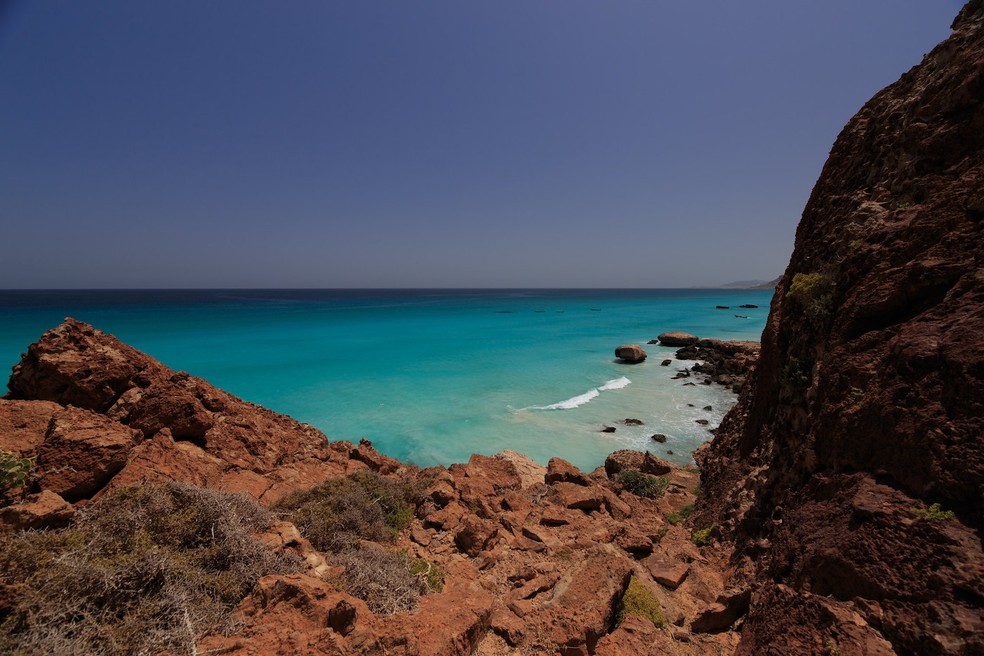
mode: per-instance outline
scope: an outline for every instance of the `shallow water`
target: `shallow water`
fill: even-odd
[[[691,363],[659,366],[675,349],[645,345],[650,358],[638,365],[617,364],[612,354],[617,344],[644,342],[669,329],[725,339],[759,339],[768,312],[771,290],[588,290],[230,291],[0,292],[0,367],[12,367],[30,342],[67,315],[86,321],[175,368],[186,370],[239,396],[317,426],[332,439],[369,439],[385,454],[423,465],[466,461],[470,454],[515,449],[543,462],[557,455],[588,471],[602,463],[606,454],[620,448],[647,448],[678,463],[689,462],[691,451],[705,441],[736,398],[718,386],[684,386],[685,380],[670,380],[676,369]],[[644,421],[644,426],[626,426],[615,422],[629,417]],[[665,445],[650,440],[654,432],[668,435]],[[617,426],[616,433],[599,432],[605,424]],[[760,305],[757,309],[737,308],[742,302]],[[711,420],[707,428],[694,423],[697,418]]]

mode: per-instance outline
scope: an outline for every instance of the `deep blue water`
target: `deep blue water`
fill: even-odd
[[[725,339],[759,339],[773,292],[769,290],[210,290],[128,291],[6,291],[0,292],[0,365],[6,372],[37,337],[67,316],[83,320],[158,358],[172,368],[186,370],[241,397],[315,425],[333,439],[370,439],[385,454],[423,465],[465,461],[472,452],[490,454],[506,449],[521,451],[542,462],[557,454],[588,470],[602,463],[606,454],[620,448],[647,448],[679,462],[689,461],[689,453],[711,435],[693,420],[707,417],[715,426],[735,398],[717,386],[688,386],[670,379],[676,368],[658,365],[673,349],[645,345],[650,357],[644,364],[627,366],[614,362],[613,349],[621,343],[644,343],[666,329]],[[616,433],[600,433],[600,426],[628,417],[644,420],[644,427],[617,426]],[[670,436],[666,444],[653,443],[649,436],[656,431]],[[741,303],[757,303],[758,309],[738,309]]]

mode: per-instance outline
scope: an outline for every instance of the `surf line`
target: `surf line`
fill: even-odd
[[[614,390],[623,388],[630,384],[631,380],[624,376],[619,378],[608,381],[602,385],[587,392],[560,402],[543,406],[533,406],[523,409],[528,410],[563,410],[576,408],[589,402],[600,395],[602,391]]]

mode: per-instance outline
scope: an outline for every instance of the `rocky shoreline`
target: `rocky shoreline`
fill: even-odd
[[[11,377],[8,396],[0,401],[0,448],[35,463],[23,487],[6,490],[0,528],[10,535],[26,529],[65,529],[86,509],[129,489],[180,483],[245,495],[268,507],[325,482],[366,471],[393,480],[420,482],[424,486],[407,525],[389,542],[363,542],[362,547],[402,553],[441,568],[442,589],[423,596],[413,613],[378,614],[325,573],[344,571],[343,558],[315,548],[296,525],[279,520],[259,538],[272,549],[298,558],[304,564],[297,573],[262,577],[233,611],[242,628],[233,636],[206,634],[196,638],[197,649],[237,654],[264,654],[292,644],[290,653],[495,654],[515,653],[636,654],[640,644],[657,645],[663,653],[706,653],[732,649],[738,637],[727,630],[735,612],[721,610],[729,598],[713,536],[698,546],[683,519],[695,502],[700,474],[640,452],[617,452],[594,472],[585,473],[557,457],[544,467],[517,453],[472,457],[468,463],[420,470],[379,454],[367,443],[331,442],[316,429],[236,398],[189,374],[171,371],[148,356],[83,323],[69,319],[33,344]],[[666,626],[632,616],[618,623],[619,606],[632,580],[656,598]],[[25,584],[11,575],[0,575],[0,618],[19,612],[13,591]],[[326,619],[341,614],[348,618],[337,627]]]

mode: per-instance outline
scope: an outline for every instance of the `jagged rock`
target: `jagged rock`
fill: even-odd
[[[490,522],[474,516],[465,516],[462,520],[459,528],[454,537],[455,543],[462,552],[472,557],[476,556],[490,545],[491,540],[497,535],[497,528]]]
[[[698,337],[685,332],[675,331],[669,331],[663,333],[658,336],[658,340],[663,346],[679,347],[689,346],[697,343]]]
[[[645,360],[647,356],[646,352],[637,344],[620,345],[615,350],[615,357],[625,363],[634,364],[639,363]]]
[[[71,501],[90,497],[100,490],[110,479],[126,465],[131,451],[137,443],[140,435],[138,431],[125,427],[102,415],[69,406],[56,413],[50,423],[43,442],[37,450],[37,466],[39,470],[39,483],[42,488],[54,492]]]
[[[593,485],[591,478],[582,472],[569,462],[560,458],[554,457],[549,460],[545,477],[545,483],[550,484],[560,482],[567,482],[585,486]]]

